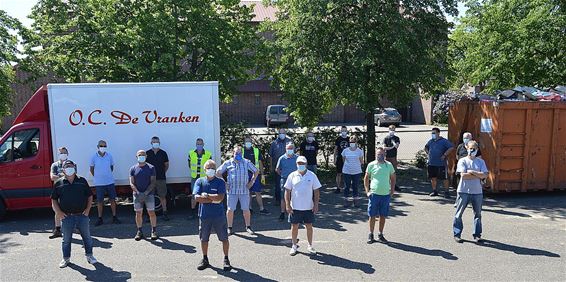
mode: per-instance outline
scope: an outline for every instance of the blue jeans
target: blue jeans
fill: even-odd
[[[71,254],[71,245],[73,232],[75,228],[78,229],[82,238],[85,250],[86,255],[93,255],[93,241],[90,234],[89,223],[89,217],[80,214],[78,215],[68,215],[62,220],[62,224],[61,228],[63,235],[62,245],[63,257],[66,258],[70,258]]]
[[[345,174],[344,172],[343,176],[345,184],[344,189],[344,198],[348,198],[350,194],[350,190],[351,188],[352,192],[353,197],[358,197],[358,187],[360,180],[362,174]]]
[[[474,230],[473,237],[481,237],[482,229],[481,219],[481,215],[483,196],[482,194],[477,194],[459,193],[459,198],[457,203],[456,212],[453,225],[453,232],[455,237],[460,237],[462,233],[463,229],[462,215],[468,204],[471,202],[473,208],[474,216]]]

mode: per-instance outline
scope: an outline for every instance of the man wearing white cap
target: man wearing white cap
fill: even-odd
[[[319,189],[321,185],[316,175],[311,171],[307,169],[307,160],[303,155],[296,159],[297,169],[288,176],[284,186],[285,190],[285,195],[286,209],[289,215],[289,222],[291,223],[292,243],[292,247],[289,254],[293,256],[297,254],[299,246],[297,245],[297,241],[299,224],[304,224],[307,231],[308,251],[313,254],[317,254],[312,245],[313,241],[313,228],[312,224],[315,220],[314,215],[318,212],[320,195]]]

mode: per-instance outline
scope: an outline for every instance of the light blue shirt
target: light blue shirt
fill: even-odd
[[[228,194],[249,194],[249,189],[246,187],[249,181],[249,176],[248,171],[254,173],[258,170],[252,162],[246,159],[238,162],[233,159],[230,159],[222,164],[216,171],[222,174],[227,171],[227,181],[229,188]]]
[[[297,170],[297,166],[296,161],[298,157],[295,153],[290,157],[289,158],[287,154],[283,154],[278,160],[276,168],[279,168],[281,171],[281,177],[286,180],[288,176],[293,172]]]
[[[480,158],[474,158],[473,160],[468,157],[464,157],[459,160],[457,164],[457,173],[466,173],[470,170],[472,170],[484,173],[489,173],[484,160]],[[458,186],[457,193],[478,194],[483,194],[483,189],[481,181],[479,178],[470,179],[466,179],[461,178]]]
[[[90,162],[90,166],[94,168],[94,186],[101,186],[110,185],[115,183],[114,178],[112,171],[111,166],[114,166],[113,158],[110,153],[106,152],[102,157],[97,151],[92,157]]]

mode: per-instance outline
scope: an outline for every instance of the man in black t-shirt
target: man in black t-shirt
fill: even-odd
[[[342,178],[342,170],[344,163],[342,156],[342,151],[349,147],[349,142],[348,131],[346,125],[341,127],[340,135],[335,142],[334,159],[337,171],[336,174],[336,181],[337,187],[335,191],[336,195],[340,193],[340,187],[343,183]]]
[[[390,125],[388,134],[383,140],[384,148],[386,152],[386,160],[392,164],[395,170],[396,172],[397,170],[398,163],[397,158],[398,150],[400,143],[400,139],[399,137],[395,135],[396,129],[395,125]],[[401,190],[396,183],[395,187],[395,191],[396,191],[400,192]]]
[[[53,209],[62,222],[63,241],[62,245],[63,259],[58,266],[63,269],[70,263],[72,235],[74,230],[78,229],[83,240],[87,262],[91,264],[98,263],[93,254],[93,241],[90,234],[89,221],[89,213],[91,209],[93,197],[92,192],[85,178],[76,175],[76,165],[71,161],[68,160],[63,163],[63,171],[65,176],[55,182],[51,197]]]
[[[169,161],[168,156],[166,152],[160,148],[160,141],[159,137],[155,136],[151,139],[152,148],[146,151],[147,158],[146,162],[154,166],[156,173],[156,192],[160,200],[162,206],[163,212],[163,220],[168,221],[169,219],[167,211],[167,193],[168,191],[166,183],[166,173],[169,167]]]
[[[314,133],[310,130],[307,134],[306,140],[300,144],[300,154],[306,157],[307,161],[307,169],[311,171],[316,174],[317,170],[317,158],[319,147],[319,143],[315,140]]]

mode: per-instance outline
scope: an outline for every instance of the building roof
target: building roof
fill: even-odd
[[[251,22],[260,23],[258,22],[269,21],[274,21],[276,20],[276,16],[277,8],[273,6],[264,6],[261,0],[247,0],[245,1],[240,1],[240,5],[247,6],[254,6],[253,10],[254,16],[254,17]]]

